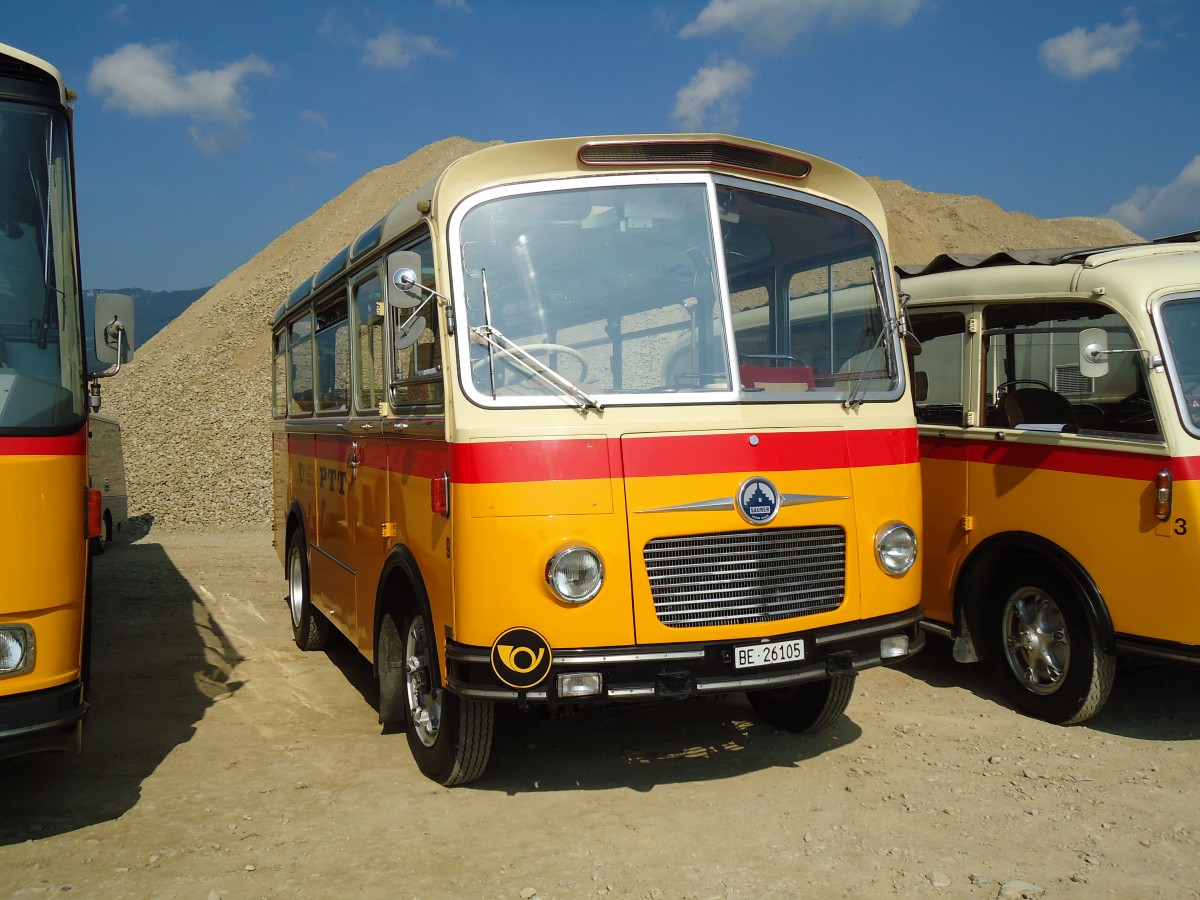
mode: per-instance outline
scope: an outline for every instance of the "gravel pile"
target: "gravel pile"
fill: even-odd
[[[104,411],[121,419],[131,514],[145,525],[170,528],[222,528],[268,525],[272,515],[270,443],[270,317],[297,285],[400,200],[429,180],[451,161],[488,145],[453,137],[428,146],[399,163],[370,172],[230,274],[137,352],[134,363],[103,385]],[[1003,249],[1100,245],[1138,239],[1112,220],[1083,218],[1047,220],[1005,211],[983,198],[923,193],[900,182],[870,179],[887,209],[895,261],[924,262],[943,252],[988,252]]]

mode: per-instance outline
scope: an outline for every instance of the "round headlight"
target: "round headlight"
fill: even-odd
[[[875,536],[875,545],[878,562],[885,572],[891,575],[900,575],[908,571],[913,565],[917,556],[917,537],[912,528],[900,522],[892,522],[880,527]]]
[[[571,603],[582,603],[594,598],[603,584],[603,563],[598,553],[589,546],[576,545],[560,550],[551,557],[546,566],[546,580],[554,594],[564,601]]]

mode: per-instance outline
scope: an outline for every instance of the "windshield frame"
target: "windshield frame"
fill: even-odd
[[[560,178],[490,187],[468,197],[453,210],[446,236],[449,248],[451,293],[457,326],[454,340],[459,387],[473,404],[489,408],[587,407],[572,390],[564,389],[533,396],[497,396],[476,384],[472,369],[471,349],[476,321],[490,322],[490,313],[469,309],[467,260],[463,240],[463,225],[472,211],[494,200],[592,188],[605,189],[646,186],[697,185],[704,187],[708,238],[713,253],[712,274],[716,279],[715,306],[722,320],[713,325],[713,339],[719,326],[723,333],[719,342],[725,355],[725,385],[707,385],[705,390],[604,391],[587,384],[573,385],[598,401],[592,408],[628,406],[750,403],[849,403],[896,401],[905,394],[907,374],[900,345],[894,291],[885,243],[877,227],[866,215],[831,200],[805,192],[736,176],[701,172],[673,172]],[[878,352],[892,373],[890,387],[864,386],[864,379],[848,379],[836,389],[766,391],[743,386],[738,364],[738,352],[725,243],[722,233],[719,194],[730,189],[767,195],[845,217],[864,230],[863,241],[869,243],[876,277],[866,286],[879,319]],[[789,298],[793,306],[806,298],[800,295]]]
[[[45,193],[38,199],[41,222],[24,221],[29,217],[13,211],[4,215],[17,229],[33,231],[32,240],[40,240],[38,286],[33,288],[34,276],[27,278],[29,285],[12,281],[21,271],[14,256],[2,274],[8,290],[0,294],[0,318],[6,337],[2,373],[12,394],[9,403],[27,403],[29,412],[21,406],[0,408],[0,435],[65,434],[78,429],[87,416],[85,341],[80,284],[74,179],[73,139],[70,108],[3,95],[0,99],[0,112],[6,115],[41,116],[48,128],[46,167],[32,194]],[[53,365],[37,366],[39,353],[58,353]],[[19,153],[38,148],[31,145],[15,148],[14,158],[20,168]],[[18,241],[32,239],[23,232]],[[0,240],[8,239],[8,225]],[[21,320],[5,321],[6,314]],[[13,172],[6,165],[0,172]],[[7,187],[20,184],[16,178]],[[0,154],[6,145],[0,140]]]
[[[1168,325],[1164,312],[1165,308],[1178,303],[1192,302],[1200,309],[1200,291],[1191,290],[1165,294],[1153,301],[1152,306],[1154,323],[1158,336],[1163,363],[1167,372],[1174,404],[1181,423],[1186,431],[1193,437],[1200,438],[1200,405],[1193,409],[1190,404],[1194,402],[1200,402],[1200,385],[1198,385],[1194,396],[1190,398],[1185,390],[1184,379],[1180,371],[1171,339],[1172,332]]]

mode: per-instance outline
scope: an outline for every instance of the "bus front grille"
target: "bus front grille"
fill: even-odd
[[[754,623],[810,615],[838,608],[843,600],[845,585],[845,532],[838,526],[749,530],[653,539],[644,548],[644,559],[657,616],[665,626],[684,627]]]

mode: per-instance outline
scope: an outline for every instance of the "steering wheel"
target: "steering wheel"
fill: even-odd
[[[520,345],[520,349],[531,354],[543,353],[548,354],[562,353],[575,359],[579,364],[581,370],[577,381],[585,381],[589,370],[588,364],[581,352],[570,346],[554,343],[535,343]],[[490,352],[495,354],[496,361],[507,366],[523,376],[532,377],[525,366],[514,353],[504,348],[489,347]],[[476,372],[486,367],[490,357],[486,355],[471,364],[472,371]]]
[[[1154,408],[1148,397],[1143,394],[1135,392],[1119,401],[1113,410],[1112,417],[1122,424],[1145,424],[1154,422]]]

